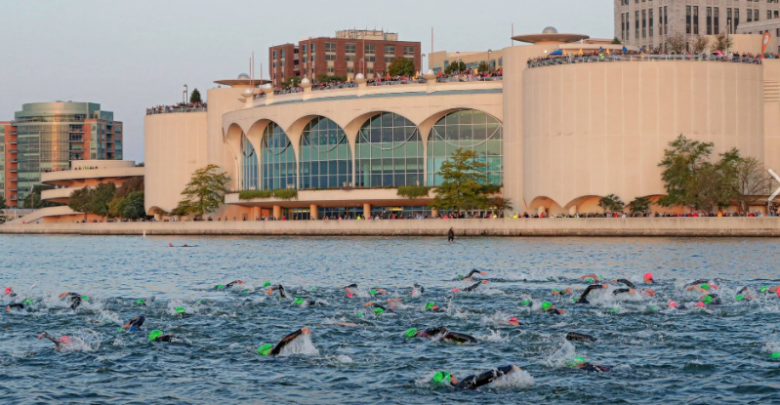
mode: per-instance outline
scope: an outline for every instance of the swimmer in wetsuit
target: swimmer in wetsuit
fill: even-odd
[[[609,284],[605,284],[601,285],[589,285],[577,300],[576,303],[579,304],[590,304],[590,302],[585,298],[594,290],[600,289],[604,289],[608,288]]]
[[[572,295],[572,287],[568,287],[564,289],[554,288],[552,291],[552,295],[555,296],[568,295]]]
[[[428,302],[425,307],[425,311],[430,312],[441,313],[446,312],[446,311],[442,309],[434,302]]]
[[[471,375],[461,379],[456,378],[455,376],[445,371],[441,371],[435,374],[432,380],[434,384],[439,385],[443,384],[452,386],[456,389],[467,390],[474,390],[478,388],[491,383],[500,377],[511,374],[520,370],[519,366],[509,365],[496,368],[478,375]]]
[[[351,290],[357,290],[358,286],[358,285],[354,283],[344,287],[347,297],[351,298],[352,297],[355,295],[355,292]]]
[[[13,290],[11,287],[6,287],[4,291],[4,295],[6,295],[10,297],[11,298],[15,298],[17,295]]]
[[[454,280],[459,281],[457,280],[465,281],[474,281],[472,277],[478,274],[484,276],[488,275],[485,271],[481,271],[474,269],[472,271],[468,273],[465,277],[462,275],[458,275],[457,279]]]
[[[451,332],[445,327],[438,327],[434,328],[430,328],[420,333],[416,328],[412,328],[406,331],[405,335],[410,338],[416,337],[425,338],[440,338],[441,341],[449,342],[453,342],[459,345],[466,344],[476,344],[478,341],[472,336],[457,332]]]
[[[6,312],[10,314],[11,310],[23,310],[25,307],[23,303],[13,303],[6,306]]]
[[[275,286],[268,290],[267,291],[267,295],[271,295],[274,291],[279,291],[279,294],[281,298],[287,298],[283,285],[279,284],[280,285]]]
[[[279,355],[284,348],[291,343],[296,339],[304,335],[311,335],[310,328],[304,327],[284,337],[280,342],[275,345],[267,344],[261,346],[257,351],[259,355],[266,356],[270,355],[275,356]]]
[[[634,288],[621,288],[619,289],[615,289],[613,292],[613,296],[616,296],[621,294],[625,294],[636,295],[638,291],[646,295],[651,297],[655,296],[655,291],[652,289],[641,289],[637,290]]]
[[[585,361],[585,359],[581,357],[575,357],[569,364],[570,367],[590,372],[605,372],[609,371],[613,368],[612,366],[598,365],[593,364]]]
[[[218,290],[225,289],[229,289],[236,285],[237,284],[243,284],[243,281],[239,280],[235,280],[225,285],[217,285],[216,288]]]
[[[55,351],[59,351],[66,345],[67,345],[73,342],[69,337],[65,336],[61,336],[60,338],[56,338],[46,332],[42,332],[36,339],[40,340],[45,338],[55,344]]]
[[[566,335],[565,339],[568,341],[587,342],[595,342],[598,340],[594,337],[589,335],[577,333],[575,332],[571,332]]]
[[[736,297],[735,297],[737,301],[749,301],[753,299],[754,298],[750,291],[749,287],[742,287],[737,293]]]
[[[481,284],[487,284],[490,282],[487,280],[483,280],[481,281],[476,283],[472,285],[461,290],[461,289],[456,288],[451,291],[455,292],[472,292],[478,288]]]
[[[122,329],[126,330],[128,332],[138,332],[142,331],[141,327],[145,321],[145,317],[142,315],[134,318],[122,327]]]
[[[448,242],[454,242],[455,238],[455,234],[453,228],[450,228],[448,232]]]
[[[549,302],[543,302],[542,305],[542,309],[541,307],[542,312],[546,313],[547,314],[558,315],[562,315],[566,314],[565,310],[556,308]]]
[[[412,288],[411,295],[422,294],[426,293],[425,292],[425,288],[419,284],[417,283],[415,283]]]
[[[579,278],[588,283],[594,283],[599,282],[604,278],[594,274],[590,274],[582,276]]]
[[[71,302],[70,308],[75,311],[82,303],[82,301],[88,301],[87,297],[77,293],[67,292],[59,295],[59,298],[69,298]]]
[[[171,333],[165,334],[159,330],[155,330],[150,332],[148,340],[151,342],[155,342],[176,343],[182,339]]]

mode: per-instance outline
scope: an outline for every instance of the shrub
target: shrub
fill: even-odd
[[[416,199],[422,197],[428,197],[429,195],[430,187],[418,186],[399,186],[397,192],[397,196],[405,197],[411,199]]]

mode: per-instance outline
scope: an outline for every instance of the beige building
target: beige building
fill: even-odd
[[[669,36],[678,33],[685,35],[689,42],[696,35],[716,35],[720,33],[734,34],[750,32],[744,30],[742,25],[769,21],[780,20],[780,3],[775,1],[719,0],[614,0],[614,17],[615,37],[627,44],[649,49],[662,47]]]
[[[355,87],[313,91],[308,81],[302,82],[303,92],[281,95],[268,86],[259,88],[240,80],[218,82],[229,86],[208,91],[208,112],[157,114],[146,117],[146,208],[148,213],[173,210],[193,171],[210,163],[219,165],[232,179],[224,208],[212,217],[251,221],[270,216],[287,219],[332,218],[345,216],[438,215],[427,207],[434,193],[413,200],[399,195],[398,188],[406,186],[436,186],[441,184],[440,166],[458,146],[474,150],[486,167],[483,182],[501,186],[501,195],[512,200],[515,213],[599,213],[598,198],[615,193],[627,202],[639,197],[657,198],[665,193],[657,164],[669,142],[681,134],[697,140],[714,142],[718,153],[733,147],[764,161],[768,167],[780,168],[780,99],[780,61],[743,59],[740,63],[713,60],[697,61],[660,57],[586,56],[595,51],[623,47],[599,42],[586,43],[588,36],[547,30],[541,34],[520,35],[513,39],[527,44],[502,49],[503,79],[492,81],[456,81],[440,79],[430,70],[422,83],[370,85],[360,76]],[[296,189],[298,197],[283,199],[265,191]],[[760,35],[746,36],[743,46],[760,46]],[[533,61],[537,58],[565,52],[568,56],[550,61]]]

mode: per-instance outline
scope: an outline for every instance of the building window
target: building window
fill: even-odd
[[[300,149],[300,189],[335,188],[349,186],[352,181],[352,158],[350,150],[350,146],[345,133],[341,127],[333,121],[324,117],[317,117],[308,123],[302,133]]]
[[[478,162],[486,165],[481,180],[484,184],[503,185],[503,131],[502,124],[495,118],[483,112],[474,110],[463,110],[451,113],[440,119],[433,127],[428,142],[427,156],[428,174],[428,181],[427,186],[440,186],[443,181],[440,171],[441,165],[459,148],[476,152]]]
[[[276,123],[270,122],[264,131],[261,146],[262,154],[261,169],[262,180],[261,189],[266,190],[285,189],[289,187],[295,188],[296,182],[296,172],[295,155],[289,139],[284,131]]]
[[[241,174],[241,182],[242,190],[257,190],[258,184],[258,165],[257,156],[254,148],[244,133],[242,133],[241,140],[241,151],[242,155]]]
[[[364,47],[365,52],[364,59],[365,57],[365,62],[375,62],[376,59],[375,54],[375,45],[365,45],[365,49]]]
[[[625,14],[621,13],[621,39],[623,40],[627,39],[625,37]]]
[[[759,16],[760,18],[759,11],[760,10],[755,9],[754,10],[754,21],[757,22],[759,21]]]
[[[332,43],[326,42],[325,45],[325,52],[328,53],[335,53],[336,51],[336,43]]]
[[[707,7],[706,10],[707,15],[706,16],[706,34],[708,35],[712,35],[712,7]]]
[[[720,34],[719,33],[719,7],[714,7],[714,15],[713,19],[714,25],[713,33],[716,35]]]
[[[686,34],[691,34],[692,30],[691,24],[692,22],[692,16],[691,12],[692,12],[691,6],[686,6]]]
[[[739,8],[735,8],[734,11],[733,33],[736,33],[737,30],[739,25],[740,19],[740,17]]]
[[[404,56],[409,56],[414,57],[415,55],[415,51],[413,46],[406,46],[402,49],[404,49]]]
[[[393,113],[382,113],[372,118],[362,126],[357,136],[356,145],[356,186],[373,188],[382,187],[396,187],[408,185],[424,185],[423,147],[418,128],[410,121],[404,117]]]
[[[356,44],[347,43],[345,46],[345,53],[350,54],[355,54],[356,52]]]
[[[640,13],[641,12],[637,11],[635,13],[635,38],[638,39],[640,38]]]
[[[693,28],[694,34],[699,34],[699,7],[694,5],[693,9],[694,13],[693,22]]]
[[[653,8],[651,8],[648,10],[649,16],[648,24],[649,32],[649,37],[651,37],[652,38],[654,34],[653,17],[653,12],[654,12]]]
[[[385,56],[384,58],[385,64],[390,64],[395,61],[395,56]]]
[[[395,46],[391,45],[385,45],[384,47],[384,51],[385,55],[395,55]]]
[[[663,34],[666,35],[668,35],[668,6],[664,6],[663,10],[664,18],[663,16],[664,24],[664,30]]]
[[[642,10],[642,38],[646,38],[647,37],[647,33],[646,29],[647,25],[647,15],[646,10]]]
[[[747,11],[747,22],[749,23],[753,21],[752,15],[752,11],[753,10],[749,9]]]

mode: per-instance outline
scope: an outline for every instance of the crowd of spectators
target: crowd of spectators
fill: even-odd
[[[47,169],[42,172],[46,173],[59,172],[68,171],[89,170],[95,170],[99,168],[100,167],[86,166],[80,166],[78,167],[67,168],[55,169]]]
[[[629,51],[625,52],[618,50],[611,52],[597,50],[580,53],[572,50],[566,55],[561,54],[551,55],[528,59],[527,64],[529,68],[562,64],[567,64],[632,60],[639,61],[644,60],[649,61],[670,60],[714,61],[761,64],[763,59],[778,59],[778,54],[768,54],[734,53],[724,54],[720,52],[712,53],[697,53],[687,52],[678,54],[662,51],[659,47],[646,52]]]
[[[183,112],[198,112],[207,110],[207,102],[197,102],[195,103],[180,103],[173,105],[160,105],[146,109],[146,115]]]

